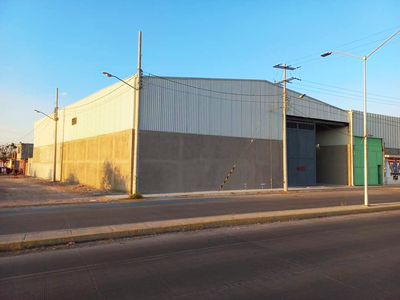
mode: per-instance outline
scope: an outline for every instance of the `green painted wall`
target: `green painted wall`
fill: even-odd
[[[382,140],[377,138],[368,138],[368,185],[383,185],[383,159],[382,144]],[[364,146],[362,137],[355,137],[354,148],[354,181],[355,185],[364,185]]]

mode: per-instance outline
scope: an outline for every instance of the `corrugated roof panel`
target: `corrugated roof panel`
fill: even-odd
[[[367,115],[367,130],[373,137],[382,138],[385,143],[385,148],[395,148],[400,149],[400,118],[369,113]],[[354,136],[363,136],[363,112],[357,111],[353,111],[353,118]]]
[[[232,95],[228,94],[224,95],[219,94],[221,95],[215,95],[223,99],[221,102],[221,112],[220,119],[221,117],[220,128],[220,134],[223,136],[232,136],[232,124],[233,120],[232,111]],[[231,91],[232,85],[231,81],[221,81],[221,85],[220,87],[222,91],[226,91],[230,93]]]
[[[253,80],[210,79],[188,78],[165,78],[143,77],[143,89],[141,93],[141,129],[148,130],[201,134],[207,134],[238,137],[273,139],[282,139],[282,88],[266,81]],[[348,122],[347,112],[338,108],[307,96],[301,99],[297,97],[301,94],[288,89],[288,115],[341,122]],[[387,141],[387,147],[400,147],[399,127],[400,119],[396,118],[370,114],[368,125],[372,134],[384,137]],[[362,112],[353,112],[354,135],[359,136],[363,135]]]
[[[199,113],[198,115],[199,107],[199,101],[201,101],[200,97],[197,93],[197,91],[194,91],[187,87],[186,86],[187,93],[185,94],[186,102],[186,132],[198,132],[199,124]]]
[[[211,89],[211,85],[209,80],[201,80],[201,81],[197,83],[192,80],[191,81],[191,85],[194,85],[198,84],[203,90],[198,90],[199,95],[200,93],[199,100],[199,125],[198,132],[196,133],[203,134],[210,134],[210,121],[212,105],[211,104],[211,97],[210,99],[211,94],[210,89]]]
[[[235,94],[241,94],[242,92],[241,87],[242,83],[243,82],[239,81],[237,82],[233,82],[231,85],[231,90],[232,96],[231,94],[232,104],[232,136],[242,137],[242,116],[243,118],[242,111],[242,96]]]
[[[209,113],[210,117],[210,129],[209,134],[214,135],[221,135],[221,122],[222,122],[221,118],[222,112],[221,113],[223,98],[226,96],[219,93],[211,92],[210,95],[210,109]],[[214,81],[210,80],[210,89],[213,91],[222,91],[222,87],[221,85],[222,81]]]

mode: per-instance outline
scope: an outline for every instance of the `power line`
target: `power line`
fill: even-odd
[[[334,129],[326,125],[327,124],[319,123],[317,122],[316,124],[324,127],[328,129],[334,130]],[[293,109],[307,118],[309,118],[308,116],[300,111],[293,107]],[[338,131],[339,133],[348,137],[352,135],[348,134],[347,134],[340,131]]]
[[[46,131],[46,129],[45,131],[46,127],[45,127],[41,128],[42,129],[36,131],[35,134],[35,138],[36,140],[40,140],[43,135]],[[55,129],[54,127],[53,131]]]
[[[389,118],[393,118],[396,120],[391,120],[388,122],[384,120],[380,119],[379,120],[380,124],[385,124],[391,126],[396,126],[400,127],[400,118],[396,117],[391,117]],[[300,99],[305,102],[309,102],[315,104],[319,104],[332,108],[332,106],[326,103],[317,101],[318,100],[309,100],[304,98]],[[296,102],[296,106],[303,107],[310,110],[315,110],[321,112],[322,112],[320,109],[311,107],[297,103]],[[346,116],[347,118],[347,112],[349,111],[343,111],[343,114],[342,114],[335,112],[329,111],[328,114],[335,115],[342,117]],[[368,113],[368,119],[373,118],[377,119],[380,118],[376,116],[383,116],[381,115],[374,114],[372,113]],[[362,121],[364,117],[358,117],[353,114],[353,118]],[[337,108],[336,109],[341,111],[341,109]]]
[[[394,29],[398,29],[400,25],[397,25],[397,26],[390,28],[374,34],[358,39],[341,45],[333,47],[327,50],[323,50],[315,53],[304,56],[293,60],[288,61],[288,63],[292,63],[295,61],[301,60],[301,59],[309,57],[323,53],[329,51],[333,49],[337,49],[357,42],[363,40],[380,34]],[[298,63],[296,64],[300,64],[302,63]]]
[[[251,95],[247,94],[227,93],[221,91],[209,90],[189,85],[173,80],[169,80],[168,78],[157,76],[147,72],[144,72],[152,75],[154,75],[153,76],[179,84],[193,88],[197,88],[202,90],[206,90],[212,92],[230,94],[240,96],[238,95],[247,96],[256,96],[260,97],[271,96],[280,96],[279,94],[271,95],[257,95],[253,94]],[[206,95],[197,94],[165,87],[152,83],[149,82],[148,84],[171,90],[180,92],[194,95],[203,96],[203,97]],[[343,93],[335,91],[331,91],[331,92],[344,94],[350,96],[357,97],[359,96],[355,95],[347,93]],[[387,103],[382,102],[384,104],[388,105],[388,103],[393,104],[397,104],[397,102],[394,102],[386,100]],[[237,100],[239,102],[245,101],[249,102],[253,102],[254,101],[242,100]],[[372,95],[380,97],[384,97],[386,96],[374,94]],[[216,97],[212,97],[212,98],[224,100],[228,100],[228,99],[218,98]],[[361,99],[350,98],[352,97],[347,97],[347,98],[360,101],[359,100]],[[381,99],[375,99],[381,103]],[[325,93],[325,94],[333,96],[336,96],[329,94]],[[230,101],[236,101],[232,99],[231,99],[229,99]],[[399,99],[394,97],[393,97],[395,99]],[[314,88],[316,87],[311,87]],[[347,89],[342,89],[345,90]],[[353,90],[348,90],[351,91]],[[376,98],[371,98],[374,99]],[[370,101],[373,102],[375,101]]]
[[[95,104],[97,105],[90,107],[87,108],[76,110],[71,109],[65,110],[69,112],[65,115],[68,116],[70,116],[78,114],[95,109],[108,103],[112,101],[117,98],[117,100],[121,100],[121,96],[130,91],[128,90],[124,91],[119,94],[115,95],[111,98],[107,99],[108,100],[101,102]]]
[[[215,97],[207,95],[203,95],[189,92],[175,89],[170,88],[154,84],[155,83],[147,83],[150,85],[156,86],[160,88],[177,92],[198,96],[214,99],[226,101],[241,102],[261,103],[275,103],[276,101],[257,101],[238,99],[239,100],[233,99],[229,99],[217,97]],[[283,94],[271,94],[267,95],[257,95],[260,97],[267,97],[280,96]]]
[[[21,141],[25,139],[30,135],[34,133],[35,129],[35,128],[29,132],[22,137],[18,139],[17,139],[11,143],[16,143],[17,141]],[[48,118],[44,118],[42,122],[36,127],[39,128],[44,124],[44,123],[47,119]]]
[[[233,93],[220,91],[208,89],[203,88],[186,84],[181,82],[170,79],[170,78],[158,76],[148,72],[143,72],[145,71],[142,72],[151,75],[148,77],[154,77],[165,80],[171,82],[181,85],[191,88],[209,92],[217,93],[222,94],[239,96],[254,97],[260,97],[277,96],[268,94],[264,95],[256,94],[249,94]]]
[[[201,96],[203,97],[207,97],[228,101],[248,102],[259,103],[261,103],[257,101],[241,100],[239,100],[227,99],[204,95],[191,93],[186,91],[179,90],[168,88],[163,86],[155,85],[156,86],[163,89],[171,90],[183,93]],[[328,107],[332,107],[332,105],[326,103],[319,100],[308,100],[303,98],[302,101],[306,101],[319,104],[324,105]],[[397,105],[395,104],[390,104],[379,101],[376,101],[370,100],[370,102],[374,102],[389,105]],[[341,96],[343,98],[348,98],[354,100],[361,101],[363,100],[351,97]],[[318,93],[325,94],[337,97],[337,95],[332,95],[332,94],[315,91],[312,91]],[[271,96],[281,96],[281,94],[275,94],[273,95],[268,95]],[[273,101],[271,102],[280,103],[277,101]],[[150,85],[154,85],[153,83],[149,83]],[[338,108],[336,109],[343,110],[339,108]],[[350,94],[352,96],[356,96],[351,94]],[[294,92],[297,93],[299,92]]]
[[[314,65],[319,63],[323,63],[338,59],[342,59],[346,57],[342,55],[338,55],[336,56],[331,58],[327,58],[323,59],[324,58],[320,57],[310,60],[311,61],[319,59],[320,60],[314,63],[307,64],[306,65],[304,61],[302,64],[302,66],[309,66]],[[357,54],[364,53],[370,50],[374,50],[375,48],[376,47],[371,47],[358,51],[357,51],[352,54]],[[400,42],[400,40],[398,41],[389,41],[386,45],[386,47],[394,44]]]
[[[362,99],[362,95],[358,95],[350,94],[345,92],[341,92],[333,90],[322,88],[312,86],[301,84],[299,84],[299,86],[304,87],[308,87],[314,89],[326,91],[331,92],[338,94],[346,95],[348,96],[355,97],[357,98],[352,98],[348,97],[348,98],[360,101],[364,101]],[[374,102],[384,104],[396,105],[400,105],[400,102],[392,101],[388,100],[384,100],[372,97],[369,97],[368,100],[370,102]],[[319,91],[315,91],[315,92],[320,93]],[[376,100],[377,101],[372,101],[372,100]]]
[[[306,82],[318,85],[330,87],[338,89],[350,91],[362,94],[364,93],[361,91],[354,90],[340,87],[324,84],[319,83],[302,79],[303,82]],[[382,95],[370,93],[367,93],[367,95],[371,95],[380,97],[396,99],[396,100],[400,100],[400,98],[396,97]]]
[[[380,39],[367,43],[357,46],[351,48],[343,49],[343,52],[346,52],[359,48],[372,44],[386,40],[386,38],[381,38],[383,39]],[[306,64],[307,66],[307,63],[313,61],[323,59],[320,55],[318,55],[318,57],[304,61],[299,62],[298,64],[302,64],[302,65]],[[367,48],[369,49],[358,50],[360,51],[354,52],[357,53],[366,51],[371,48]],[[392,43],[388,43],[388,44],[392,44],[396,42],[390,42]],[[318,53],[320,54],[324,52],[322,52]],[[374,49],[376,48],[372,48],[370,49]],[[335,49],[334,47],[333,49]],[[325,60],[327,60],[326,58]]]
[[[368,113],[368,119],[375,118],[375,119],[379,119],[378,121],[380,124],[384,124],[390,126],[400,127],[400,118],[396,117],[389,117],[397,119],[388,121],[380,119],[376,116],[380,116],[379,115],[373,114]],[[296,105],[294,106],[302,107],[309,110],[313,110],[317,111],[322,112],[320,109],[307,106],[296,103]],[[335,112],[329,111],[331,112],[326,112],[326,113],[343,117],[345,116],[343,115]],[[357,119],[358,120],[363,121],[363,116],[359,117],[353,114],[353,119]],[[303,115],[305,115],[305,114],[301,112],[296,109],[297,111]],[[314,118],[315,120],[315,117],[305,116],[308,118]],[[301,99],[304,101],[310,101],[306,99]],[[344,112],[344,115],[345,113],[347,118],[347,112]]]
[[[71,108],[66,107],[63,109],[70,110],[85,106],[97,101],[109,95],[119,89],[126,86],[124,84],[120,84],[120,86],[118,87],[106,94],[87,103],[78,106],[70,107]],[[134,75],[133,75],[127,80],[128,82],[131,81],[134,77]],[[129,90],[128,88],[127,91]],[[80,101],[82,101],[81,99]]]
[[[362,99],[358,98],[351,97],[345,96],[340,96],[333,94],[323,92],[312,90],[306,88],[302,88],[302,90],[327,95],[331,96],[344,98],[359,101],[363,101]],[[387,105],[396,106],[400,106],[400,104],[399,104],[392,102],[383,102],[382,100],[378,99],[380,101],[368,100],[368,102],[370,102],[377,103]],[[335,92],[338,93],[340,92]],[[342,92],[341,94],[343,94]],[[353,94],[352,96],[354,96]]]
[[[395,121],[389,122],[384,121],[380,119],[380,121],[379,119],[380,124],[385,124],[386,126],[390,126],[393,128],[389,130],[391,131],[394,128],[400,128],[400,118],[398,122]],[[299,114],[307,118],[309,118],[313,119],[312,117],[308,116],[304,113],[294,107],[292,108]],[[363,121],[363,117],[359,117],[353,114],[353,120],[358,120],[361,122]],[[329,127],[325,126],[321,123],[316,122],[318,123],[317,124],[321,125],[327,128]],[[369,114],[368,118],[374,118],[374,116],[370,115]],[[344,135],[350,136],[352,136],[348,134],[346,134]],[[342,134],[345,134],[341,132],[339,132]],[[332,129],[334,128],[330,128],[328,129]],[[371,132],[371,130],[368,131]],[[353,122],[354,124],[354,121]]]

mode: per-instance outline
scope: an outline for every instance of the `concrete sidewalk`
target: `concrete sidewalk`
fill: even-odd
[[[348,214],[400,209],[400,187],[372,187],[370,193],[371,208],[359,205],[363,202],[363,187],[333,186],[320,186],[309,188],[293,188],[288,192],[283,192],[282,189],[266,190],[215,191],[203,192],[147,195],[143,200],[120,201],[122,196],[125,200],[128,195],[95,195],[98,191],[88,190],[83,186],[55,186],[49,183],[43,183],[35,179],[26,179],[18,181],[3,178],[0,182],[0,195],[2,204],[20,202],[13,207],[1,207],[0,212],[0,251],[66,244],[70,242],[84,242],[112,238],[127,237],[228,226],[290,220]],[[91,203],[93,196],[98,196],[99,203]],[[18,205],[27,202],[35,206]],[[53,205],[56,203],[70,205]],[[112,198],[105,201],[106,196]],[[71,190],[76,188],[82,191]]]
[[[363,186],[334,185],[333,185],[317,185],[319,186],[299,187],[290,187],[287,192],[283,192],[283,188],[263,189],[235,190],[208,191],[194,192],[170,193],[146,194],[142,195],[144,199],[158,200],[169,199],[196,198],[215,197],[219,197],[252,195],[264,195],[288,193],[317,192],[348,191],[346,190],[353,191],[364,190]],[[129,195],[109,195],[105,197],[111,201],[126,200]],[[400,186],[385,186],[369,186],[369,189],[375,190],[384,189],[400,189]]]
[[[36,178],[28,177],[22,177],[15,179],[11,176],[0,176],[0,209],[5,208],[39,206],[47,206],[94,203],[103,203],[121,201],[137,201],[128,198],[128,194],[96,189],[82,185],[48,181]],[[303,187],[289,188],[289,192],[283,192],[283,188],[271,189],[237,190],[208,191],[196,192],[174,193],[144,194],[144,200],[166,200],[193,198],[207,198],[241,196],[290,194],[296,193],[313,192],[348,191],[352,191],[363,190],[362,186],[357,187],[330,185],[324,186]],[[370,190],[389,189],[395,189],[397,187],[383,186],[372,186]],[[400,185],[396,189],[400,189]]]
[[[166,233],[189,231],[211,228],[215,228],[273,222],[307,219],[333,216],[354,214],[396,210],[400,210],[400,202],[388,203],[375,204],[368,207],[359,205],[317,208],[302,209],[268,212],[263,212],[200,217],[146,222],[81,228],[62,230],[35,232],[23,234],[4,235],[0,236],[0,251],[9,251],[59,245],[65,245],[71,242],[86,242],[114,238],[133,237]]]
[[[107,202],[110,200],[105,196],[112,194],[111,192],[97,189],[78,184],[71,184],[56,182],[35,178],[23,176],[19,175],[19,178],[14,178],[10,175],[0,175],[0,208],[19,207],[49,205],[69,204],[76,203]]]

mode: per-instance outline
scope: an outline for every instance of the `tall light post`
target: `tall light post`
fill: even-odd
[[[131,174],[132,172],[131,190],[131,194],[138,194],[139,178],[139,152],[138,154],[139,148],[139,122],[140,100],[141,78],[141,38],[143,32],[139,31],[138,48],[138,65],[136,83],[136,87],[131,85],[120,78],[107,72],[103,72],[104,75],[108,77],[113,77],[134,89],[136,93],[136,100],[134,103],[134,137],[132,140],[133,157],[132,160],[132,169]]]
[[[287,164],[287,126],[286,122],[287,108],[286,82],[290,82],[291,80],[298,79],[294,77],[286,78],[286,70],[294,70],[301,67],[294,67],[288,66],[285,64],[278,64],[272,67],[276,68],[283,69],[283,80],[281,81],[275,82],[275,84],[283,84],[283,112],[282,116],[283,122],[282,120],[283,126],[282,130],[283,134],[283,151],[282,155],[283,161],[283,189],[285,192],[288,191],[288,187]]]
[[[56,180],[56,175],[57,155],[57,131],[58,115],[58,88],[56,88],[56,99],[54,111],[54,118],[51,117],[43,112],[38,110],[34,110],[35,112],[40,113],[51,119],[55,122],[55,133],[54,144],[54,148],[53,175],[53,182],[57,181]]]
[[[369,205],[368,196],[368,163],[367,140],[368,133],[367,128],[367,104],[366,81],[366,62],[369,57],[385,44],[396,35],[400,32],[400,30],[398,30],[376,48],[368,55],[362,57],[353,55],[338,51],[332,51],[321,54],[322,57],[326,57],[332,54],[332,53],[336,53],[355,58],[363,60],[364,78],[364,110],[363,115],[364,139],[363,137],[364,145],[364,205],[367,206]]]

